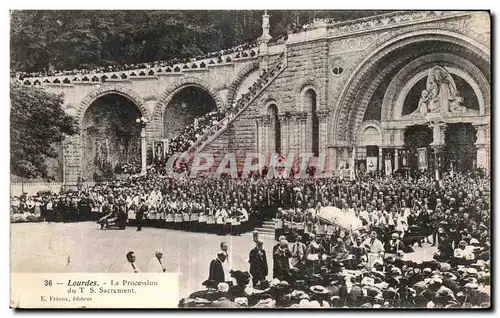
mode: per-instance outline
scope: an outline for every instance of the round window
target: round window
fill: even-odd
[[[340,58],[335,58],[331,60],[331,70],[333,75],[338,76],[342,75],[344,71],[344,63],[342,59]]]

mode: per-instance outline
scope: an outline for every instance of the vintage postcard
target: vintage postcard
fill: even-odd
[[[491,19],[489,11],[337,11],[333,10],[125,11],[14,10],[10,12],[11,39],[10,124],[11,155],[10,232],[11,308],[320,308],[491,309],[491,57]]]

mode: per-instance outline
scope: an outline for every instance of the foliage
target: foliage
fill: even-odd
[[[52,11],[44,10],[34,11],[11,11],[11,70],[16,71],[40,71],[51,66],[57,69],[91,68],[95,66],[168,60],[174,58],[190,57],[209,52],[214,52],[256,39],[261,35],[262,11],[235,10],[229,11],[156,11],[151,10],[133,11],[120,10],[106,11],[74,11],[62,10]],[[329,17],[339,21],[382,13],[378,11],[311,11],[290,10],[288,11],[270,11],[271,35],[275,36],[286,33],[294,23],[300,25],[310,22],[315,18],[324,18]]]
[[[46,158],[56,158],[58,155],[53,145],[63,140],[65,135],[75,135],[78,131],[77,123],[75,119],[65,113],[62,108],[63,98],[61,95],[55,95],[37,88],[23,86],[15,83],[11,83],[10,91],[11,99],[11,125],[10,129],[11,167],[11,173],[28,178],[46,177],[47,173]]]

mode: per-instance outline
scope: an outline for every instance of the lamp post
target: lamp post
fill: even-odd
[[[147,173],[146,158],[146,131],[145,129],[148,122],[148,121],[145,117],[141,117],[136,119],[136,123],[141,126],[141,131],[140,135],[141,139],[141,175],[145,175]]]

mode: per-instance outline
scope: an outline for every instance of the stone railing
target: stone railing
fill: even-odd
[[[271,68],[254,83],[250,88],[249,92],[241,96],[232,109],[228,111],[228,115],[213,126],[192,145],[187,151],[188,154],[197,154],[222,133],[234,119],[236,119],[266,88],[287,66],[286,59],[283,54],[272,68]]]
[[[19,196],[25,193],[28,195],[36,195],[37,191],[38,192],[48,191],[59,194],[63,189],[65,185],[61,182],[14,182],[10,184],[10,192],[11,196]],[[81,182],[81,188],[83,189],[95,186],[97,184],[103,184],[105,183],[87,182]]]
[[[67,74],[49,76],[29,77],[17,80],[25,85],[72,85],[76,83],[81,84],[96,84],[104,82],[117,82],[138,79],[156,78],[158,76],[179,75],[184,72],[199,71],[206,71],[212,67],[229,65],[235,62],[242,61],[249,59],[256,59],[259,53],[258,48],[254,47],[243,51],[234,52],[216,57],[206,58],[198,60],[194,60],[184,63],[178,63],[166,66],[155,66],[151,67],[126,70],[121,70],[105,72],[90,72],[87,74],[71,74],[73,71],[66,71]]]
[[[298,31],[290,31],[286,43],[291,44],[320,39],[354,34],[379,30],[413,24],[449,18],[472,14],[468,11],[395,11],[389,13],[340,22],[329,22],[325,20],[317,21]]]
[[[326,26],[329,36],[345,34],[353,34],[353,33],[370,31],[381,28],[391,27],[414,23],[422,22],[428,20],[440,19],[444,17],[467,13],[468,12],[450,11],[396,11],[385,14],[352,20],[332,23]]]

